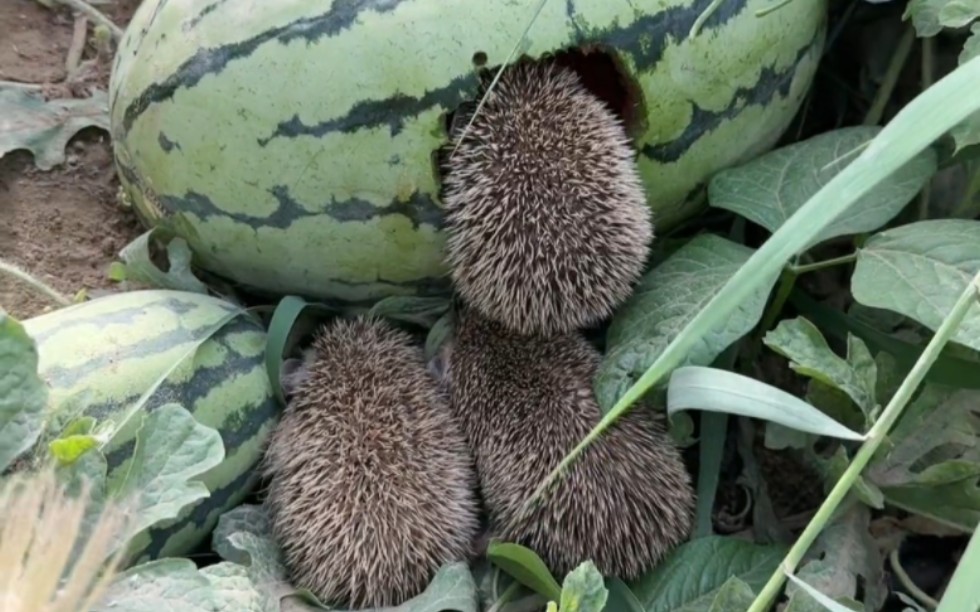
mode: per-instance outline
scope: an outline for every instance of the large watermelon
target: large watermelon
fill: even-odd
[[[216,324],[238,308],[206,295],[165,290],[148,290],[108,296],[45,314],[24,322],[25,331],[37,342],[40,376],[50,386],[49,409],[55,411],[78,410],[99,420],[122,415],[150,386]],[[241,503],[256,481],[254,466],[260,458],[264,442],[280,414],[264,366],[265,332],[258,322],[239,314],[183,361],[149,399],[146,411],[173,401],[183,405],[203,424],[217,429],[225,446],[225,459],[201,477],[211,496],[188,506],[175,521],[157,525],[139,534],[133,543],[134,560],[184,555],[207,538],[221,513]],[[127,466],[133,450],[136,418],[105,447],[109,478]]]
[[[110,85],[111,121],[117,165],[130,200],[149,225],[179,213],[174,226],[191,243],[201,265],[215,273],[264,291],[357,302],[394,294],[429,294],[446,289],[441,208],[433,152],[446,141],[445,115],[473,96],[477,85],[474,63],[499,66],[519,40],[538,2],[415,0],[146,0],[132,19],[120,46]],[[567,49],[601,49],[578,65],[627,119],[638,149],[640,167],[661,232],[697,211],[699,189],[713,172],[770,148],[795,114],[814,74],[824,41],[826,0],[796,0],[758,17],[773,0],[723,0],[693,35],[691,29],[712,0],[555,0],[546,2],[521,51],[530,57]]]

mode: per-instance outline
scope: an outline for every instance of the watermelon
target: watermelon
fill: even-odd
[[[418,0],[311,1],[305,0],[145,0],[135,14],[120,44],[110,83],[110,110],[115,162],[127,197],[148,227],[165,223],[191,244],[198,266],[271,296],[289,294],[350,303],[368,303],[388,295],[441,295],[449,286],[443,255],[445,235],[434,152],[447,141],[447,116],[477,92],[476,64],[492,68],[505,62],[530,20],[537,3]],[[546,2],[520,52],[532,58],[564,52],[594,90],[621,112],[637,148],[639,166],[661,234],[700,210],[704,184],[715,171],[746,160],[771,147],[790,123],[809,87],[824,45],[827,0],[795,0],[759,17],[757,11],[772,8],[773,0],[724,0],[692,35],[692,28],[712,0],[556,1]]]
[[[225,460],[201,476],[211,495],[186,507],[175,520],[160,523],[138,534],[132,544],[133,561],[184,555],[206,540],[223,512],[241,503],[257,481],[255,466],[280,411],[264,367],[265,330],[237,307],[208,295],[167,290],[147,290],[110,295],[44,314],[24,322],[25,331],[37,342],[39,375],[50,386],[49,407],[53,415],[89,415],[101,422],[109,418],[119,423],[124,412],[163,374],[229,313],[240,313],[178,365],[145,404],[146,411],[174,401],[189,410],[199,422],[219,431],[225,448]],[[108,466],[107,477],[110,482],[127,468],[133,451],[138,419],[131,419],[104,449]]]

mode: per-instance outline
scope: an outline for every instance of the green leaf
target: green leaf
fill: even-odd
[[[712,206],[732,211],[774,232],[808,200],[855,159],[857,152],[881,132],[881,128],[873,126],[857,126],[834,130],[762,155],[741,166],[722,170],[713,177],[709,184],[709,201]],[[894,218],[919,192],[937,169],[937,155],[930,147],[911,159],[895,174],[883,181],[849,207],[846,212],[832,222],[804,246],[801,251],[830,238],[876,230]]]
[[[607,332],[606,353],[598,372],[595,385],[596,396],[603,410],[609,410],[629,387],[634,383],[753,253],[751,249],[718,236],[708,234],[695,237],[641,279],[632,296],[616,313]],[[687,355],[683,364],[708,365],[723,351],[750,331],[759,322],[770,291],[779,273],[758,279],[756,290],[722,323],[713,327]]]
[[[794,290],[789,301],[799,311],[817,324],[824,333],[845,341],[848,333],[858,336],[878,352],[876,360],[882,360],[881,350],[891,356],[905,372],[909,371],[925,348],[926,341],[911,342],[897,336],[883,333],[854,316],[846,315],[835,309],[816,302],[801,292]],[[926,376],[925,380],[937,384],[967,388],[980,388],[980,378],[974,374],[980,365],[979,359],[960,357],[953,353],[956,345],[948,344]],[[879,389],[876,394],[882,404],[887,403],[890,395],[881,394],[881,385],[886,383],[879,363]],[[904,374],[893,383],[896,389]]]
[[[937,219],[917,222],[884,231],[870,238],[858,253],[857,262],[852,278],[852,291],[855,299],[866,306],[885,308],[901,313],[935,332],[959,296],[980,268],[980,221],[959,219]],[[951,339],[975,350],[980,350],[980,306],[974,304]]]
[[[948,0],[940,8],[938,14],[938,19],[941,25],[947,28],[959,28],[968,25],[980,16],[980,0]]]
[[[262,606],[258,586],[246,578],[244,568],[235,564],[225,563],[209,567],[201,572],[190,559],[166,558],[142,564],[125,571],[114,579],[107,592],[91,612],[145,612],[149,610],[179,610],[183,612],[273,612]]]
[[[822,472],[825,485],[825,491],[829,491],[841,478],[849,465],[850,461],[844,448],[839,446],[831,456],[827,458],[815,456],[815,466]],[[859,475],[852,486],[852,490],[862,502],[870,507],[880,510],[884,508],[884,495],[878,487],[870,483],[864,475]]]
[[[729,371],[699,366],[687,366],[676,370],[672,373],[668,389],[667,410],[670,415],[682,410],[697,409],[717,411],[768,420],[801,431],[851,440],[863,440],[864,435],[848,429],[805,402],[782,390],[757,380]]]
[[[743,581],[734,576],[726,581],[719,590],[707,608],[702,604],[680,608],[685,612],[692,612],[705,609],[709,612],[728,612],[736,610],[748,610],[756,597],[751,588]]]
[[[453,329],[453,317],[451,312],[447,312],[436,321],[429,331],[426,338],[424,352],[426,361],[431,359],[438,353],[439,349],[452,333]]]
[[[608,590],[608,598],[604,607],[605,612],[645,612],[641,602],[637,598],[626,583],[617,577],[613,576],[606,579],[606,587]]]
[[[976,602],[980,601],[980,582],[976,578],[980,573],[980,529],[976,529],[971,537],[966,549],[963,553],[939,604],[935,612],[956,612],[969,609],[970,605],[976,607]]]
[[[136,517],[131,526],[131,533],[136,533],[160,521],[175,518],[184,507],[209,495],[207,487],[201,482],[194,479],[219,464],[226,454],[219,432],[195,420],[192,414],[180,405],[171,403],[159,407],[145,415],[136,436],[135,447],[124,476],[108,482],[110,495],[118,497],[133,497]]]
[[[732,537],[720,536],[709,536],[687,542],[673,551],[663,562],[631,586],[634,593],[643,604],[647,612],[673,612],[703,609],[713,602],[726,582],[733,577],[740,578],[753,592],[758,592],[778,567],[787,551],[787,547],[772,545],[759,545]]]
[[[870,510],[861,504],[852,504],[847,511],[837,516],[820,534],[808,553],[810,560],[801,567],[795,576],[832,600],[842,601],[856,598],[860,589],[864,594],[867,610],[880,610],[887,595],[880,551],[870,532]],[[785,612],[818,612],[821,608],[812,601],[813,593],[806,589],[791,585],[787,589],[789,600]]]
[[[919,37],[931,37],[936,35],[944,28],[958,28],[966,25],[980,16],[980,3],[976,0],[911,0],[906,7],[903,18],[907,19],[910,17]]]
[[[489,544],[486,554],[489,560],[527,587],[553,601],[560,601],[561,595],[561,587],[538,555],[528,548],[514,543],[503,543],[494,541]]]
[[[47,387],[38,375],[38,356],[35,344],[19,322],[0,310],[0,473],[4,472],[15,460],[34,445],[43,430],[43,419],[48,393]]]
[[[59,438],[49,443],[49,448],[51,452],[61,464],[66,465],[73,463],[86,452],[99,445],[100,440],[92,435],[83,434],[81,435],[72,435]]]
[[[843,359],[832,351],[818,328],[805,318],[798,317],[791,320],[783,320],[763,337],[763,342],[774,351],[790,360],[790,366],[795,372],[839,389],[851,398],[864,415],[864,424],[868,425],[877,404],[875,394],[877,372],[874,360],[863,342],[851,334],[847,335],[847,358]]]
[[[265,609],[276,609],[281,598],[295,593],[296,589],[289,584],[286,571],[282,564],[279,550],[271,534],[271,529],[268,516],[264,507],[257,505],[241,505],[220,516],[212,536],[214,549],[224,560],[236,563],[247,568],[250,579],[257,585],[262,585],[262,602]]]
[[[302,599],[311,600],[312,596],[297,589],[289,583],[278,548],[271,534],[268,516],[264,507],[256,505],[242,505],[222,515],[213,534],[213,548],[227,561],[247,569],[247,578],[260,592],[261,610],[280,610],[280,602],[289,596],[301,601],[287,600],[293,609],[319,609],[321,605],[303,603]],[[373,612],[439,612],[443,610],[458,610],[462,612],[478,612],[476,583],[466,563],[453,563],[443,566],[423,592],[399,606],[373,610]]]
[[[980,393],[970,390],[951,390],[927,386],[908,406],[888,436],[889,445],[883,445],[865,473],[868,480],[882,490],[888,503],[968,532],[973,530],[980,521],[980,418]]]
[[[559,608],[561,612],[603,612],[609,593],[604,584],[603,577],[592,561],[585,561],[566,575],[562,587]]]
[[[208,294],[210,289],[195,276],[191,268],[193,254],[184,238],[169,235],[167,231],[157,227],[142,234],[121,250],[119,257],[123,260],[122,269],[117,265],[115,269],[110,269],[111,276],[127,280],[141,282],[160,288]],[[166,243],[168,269],[165,273],[151,259],[151,241],[161,239]]]
[[[964,45],[958,59],[959,64],[963,64],[980,54],[980,23],[976,23],[971,26],[971,34]]]
[[[796,600],[807,602],[803,604],[796,603],[795,608],[792,603],[785,608],[786,612],[821,612],[825,611],[832,612],[851,612],[863,610],[863,608],[857,607],[854,608],[845,606],[832,599],[804,581],[790,573],[786,573],[791,585],[799,587],[806,595],[809,599],[800,598]]]
[[[439,319],[449,309],[449,299],[441,297],[391,296],[379,300],[370,310],[369,314],[419,325],[427,329],[432,328]]]
[[[0,158],[10,151],[21,149],[29,150],[34,156],[36,166],[42,170],[48,170],[65,161],[65,148],[69,140],[80,130],[94,126],[109,131],[108,98],[104,91],[98,90],[88,99],[59,99],[45,101],[40,93],[17,87],[0,85]]]
[[[442,566],[424,592],[397,607],[380,609],[375,612],[441,612],[448,610],[463,612],[479,612],[475,579],[466,563],[456,562]]]

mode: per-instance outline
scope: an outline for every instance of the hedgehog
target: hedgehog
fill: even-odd
[[[695,501],[691,480],[677,448],[671,443],[661,418],[641,405],[623,415],[573,462],[558,484],[546,492],[536,506],[524,505],[558,464],[598,423],[602,415],[591,388],[599,360],[599,352],[577,332],[548,336],[519,334],[465,306],[457,314],[455,330],[428,367],[438,375],[471,444],[490,537],[527,546],[538,553],[555,576],[563,576],[582,562],[591,559],[602,574],[632,581],[656,565],[671,550],[687,538],[692,524]]]
[[[319,329],[301,360],[288,360],[282,376],[288,404],[272,435],[262,464],[268,481],[266,500],[274,536],[293,584],[308,589],[323,601],[356,608],[394,606],[422,592],[439,568],[449,562],[469,560],[480,525],[475,472],[469,445],[436,380],[427,371],[422,349],[414,345],[410,335],[381,319],[363,316],[339,320]]]
[[[443,174],[442,197],[445,206],[446,262],[455,290],[473,309],[517,332],[550,335],[590,326],[608,317],[628,296],[645,266],[653,236],[652,217],[624,125],[603,101],[588,91],[574,71],[550,61],[523,61],[505,68],[497,84],[487,93],[483,83],[484,106],[477,112],[474,104],[461,106],[451,124],[449,141],[440,151],[439,160]],[[475,116],[468,130],[463,128]]]

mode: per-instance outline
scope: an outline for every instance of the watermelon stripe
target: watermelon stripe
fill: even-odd
[[[225,486],[211,492],[207,503],[196,504],[186,518],[182,514],[180,521],[163,528],[152,528],[148,530],[149,544],[141,554],[141,558],[159,558],[165,547],[170,543],[170,539],[179,532],[185,530],[188,525],[193,525],[203,530],[210,523],[216,523],[222,509],[236,504],[234,498],[244,498],[254,486],[258,479],[257,473],[252,470],[246,470]],[[216,508],[219,512],[214,516],[208,516],[215,513]],[[213,529],[213,524],[208,526]]]
[[[285,43],[299,37],[314,41],[322,35],[331,36],[350,27],[362,9],[375,8],[380,13],[390,12],[405,0],[388,0],[383,7],[338,7],[336,2],[330,12],[314,17],[304,18],[268,31],[247,40],[210,49],[203,49],[187,60],[162,83],[151,85],[126,108],[123,123],[126,132],[140,115],[152,104],[168,100],[180,87],[193,88],[206,74],[217,74],[232,60],[247,57],[263,44],[273,39]],[[404,119],[414,116],[438,103],[445,108],[454,108],[465,99],[461,88],[476,86],[476,75],[466,74],[451,80],[446,86],[429,91],[422,97],[399,95],[382,100],[370,100],[357,103],[346,115],[310,126],[305,125],[297,116],[280,124],[272,135],[257,140],[263,148],[276,137],[318,136],[335,131],[349,132],[379,127],[387,122],[394,136],[402,130]],[[598,42],[613,48],[626,47],[641,34],[652,42],[637,52],[636,63],[639,70],[649,70],[659,62],[668,44],[675,45],[687,39],[693,24],[713,0],[697,0],[693,5],[668,8],[655,14],[639,18],[628,26],[595,31],[583,36],[581,26],[575,25],[578,42]],[[702,26],[701,33],[724,26],[744,9],[748,0],[725,1]],[[574,6],[569,1],[565,10],[573,10]]]
[[[116,362],[143,357],[162,352],[182,344],[191,342],[205,332],[203,328],[186,328],[180,325],[172,331],[149,338],[143,339],[139,342],[108,354],[99,355],[77,366],[69,367],[53,366],[47,369],[48,376],[58,380],[62,387],[69,388],[91,375],[110,366]],[[222,329],[222,333],[230,334],[237,332],[255,332],[255,322],[240,318],[226,324]]]
[[[51,327],[46,330],[32,333],[35,342],[42,343],[54,335],[63,333],[67,330],[77,327],[93,327],[101,328],[108,325],[125,324],[133,323],[137,318],[150,315],[151,311],[164,307],[179,316],[194,310],[198,306],[187,302],[169,297],[138,307],[132,307],[74,319],[63,320],[56,326]]]
[[[360,198],[352,198],[341,201],[331,201],[321,204],[312,211],[304,207],[289,193],[288,185],[275,185],[268,190],[279,201],[276,209],[268,214],[254,215],[242,212],[229,212],[216,205],[206,194],[190,191],[183,196],[159,195],[159,202],[169,213],[180,212],[193,214],[203,220],[213,217],[230,218],[255,230],[266,228],[286,229],[299,220],[309,217],[319,217],[324,214],[342,222],[363,222],[391,215],[400,215],[409,219],[416,230],[423,224],[442,229],[444,222],[444,213],[429,195],[416,190],[404,201],[394,200],[382,207]]]
[[[598,39],[613,49],[626,48],[630,49],[638,71],[650,71],[661,61],[664,51],[669,47],[676,47],[690,38],[690,30],[700,15],[706,10],[713,0],[696,0],[691,6],[674,6],[660,10],[656,14],[640,16],[627,26],[598,32],[590,32],[586,38],[579,41]],[[725,0],[703,24],[697,36],[705,36],[706,32],[722,27],[741,13],[748,4],[748,0]],[[644,40],[644,44],[636,45],[635,40]]]
[[[367,100],[356,103],[345,116],[310,125],[304,124],[296,114],[287,121],[280,122],[274,132],[267,137],[258,139],[258,144],[263,147],[276,138],[294,138],[302,136],[320,137],[333,132],[350,133],[363,129],[372,129],[387,124],[393,137],[401,133],[407,120],[413,118],[437,105],[447,109],[454,109],[470,97],[469,92],[475,89],[478,84],[478,79],[474,72],[452,79],[447,86],[428,91],[421,97],[399,94],[383,100]]]
[[[195,28],[200,22],[202,20],[222,5],[229,0],[217,0],[204,7],[201,12],[190,20],[184,27],[185,31]]]
[[[793,79],[797,72],[801,63],[811,52],[818,51],[822,46],[823,33],[819,29],[812,40],[798,51],[795,59],[791,64],[780,70],[773,66],[766,66],[762,68],[758,79],[753,86],[738,88],[726,108],[716,112],[703,109],[696,103],[692,103],[692,117],[686,128],[677,138],[664,143],[643,145],[641,155],[662,163],[676,162],[707,133],[737,116],[747,106],[764,106],[770,104],[777,93],[784,98],[789,94]]]
[[[158,136],[158,142],[163,150],[168,153],[172,151],[173,149],[182,150],[179,144],[171,140],[161,131]]]
[[[321,137],[326,134],[335,132],[350,133],[358,130],[380,127],[387,122],[393,136],[399,135],[404,126],[404,120],[415,117],[437,104],[451,110],[470,98],[465,95],[467,87],[474,90],[478,82],[474,74],[466,74],[452,80],[444,87],[428,91],[421,98],[401,94],[382,100],[358,101],[345,116],[308,125],[303,123],[296,114],[289,120],[280,123],[274,133],[257,141],[263,148],[272,140],[279,137],[294,138],[300,136]],[[672,7],[656,14],[637,19],[629,26],[585,33],[579,24],[572,20],[576,35],[574,40],[578,43],[599,41],[613,50],[626,47],[641,34],[645,37],[651,37],[655,44],[644,45],[636,57],[638,70],[649,70],[659,62],[668,44],[675,45],[687,39],[694,23],[713,0],[699,0],[694,5],[687,7]],[[723,26],[745,9],[748,0],[734,0],[723,3],[706,21],[702,28],[703,32]],[[575,9],[572,0],[567,0],[566,11],[571,18]]]
[[[126,109],[123,120],[124,130],[128,132],[137,118],[153,104],[169,100],[179,89],[192,88],[206,76],[219,74],[232,61],[247,58],[266,42],[276,41],[284,45],[298,39],[314,43],[321,37],[331,37],[351,27],[358,19],[362,11],[381,13],[391,12],[406,0],[335,0],[327,12],[316,16],[301,18],[279,27],[272,28],[244,41],[208,49],[201,49],[177,68],[165,81],[151,85],[132,101]]]
[[[254,362],[256,358],[236,355],[215,368],[199,368],[188,381],[165,381],[144,405],[143,412],[149,413],[181,396],[193,398],[205,398],[209,389],[227,380],[232,376],[256,376],[256,370],[243,370]],[[260,402],[243,403],[238,412],[228,416],[218,429],[227,452],[231,452],[258,433],[270,419],[277,417],[280,411],[279,402],[269,395]],[[112,447],[105,457],[110,471],[116,469],[132,455],[135,442],[135,437]],[[100,419],[120,406],[130,405],[139,399],[140,394],[134,394],[128,397],[114,400],[114,404],[95,404],[86,407],[85,414]],[[195,412],[195,406],[184,406],[188,411]],[[248,419],[239,418],[247,413]],[[261,365],[255,368],[265,368]],[[264,375],[264,371],[257,374]]]

